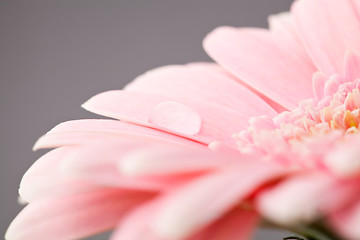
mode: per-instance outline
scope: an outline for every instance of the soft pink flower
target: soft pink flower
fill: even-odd
[[[7,240],[26,239],[76,239],[115,227],[112,240],[152,239],[173,240],[249,239],[261,219],[284,228],[294,229],[319,221],[346,239],[360,240],[360,137],[359,133],[360,109],[360,0],[298,0],[293,5],[291,14],[286,13],[270,17],[270,30],[221,27],[209,34],[204,41],[205,50],[218,63],[195,63],[182,66],[168,66],[153,70],[139,77],[123,90],[100,93],[82,106],[92,112],[119,120],[79,120],[62,123],[40,138],[34,148],[56,148],[39,159],[24,176],[19,189],[21,198],[29,203],[10,226],[6,236]]]

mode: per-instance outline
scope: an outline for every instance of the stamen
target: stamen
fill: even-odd
[[[360,98],[359,81],[348,82],[344,83],[342,77],[334,74],[325,84],[325,90],[323,98],[316,102],[312,99],[302,101],[296,110],[281,113],[278,117],[272,119],[261,117],[251,119],[250,123],[251,127],[248,130],[236,135],[235,139],[240,149],[247,149],[251,152],[262,152],[268,161],[276,161],[282,163],[293,163],[302,168],[325,168],[337,174],[350,175],[360,173],[360,167],[353,167],[359,165],[350,155],[346,158],[328,158],[326,152],[324,155],[324,149],[336,149],[342,144],[345,144],[345,137],[356,134],[360,131]],[[316,84],[322,85],[322,76],[318,74],[315,80],[319,80]],[[318,98],[322,95],[317,88]],[[342,139],[339,146],[337,144],[339,139]],[[279,152],[286,153],[279,157]],[[354,173],[347,169],[353,169]],[[333,168],[343,169],[341,171]]]

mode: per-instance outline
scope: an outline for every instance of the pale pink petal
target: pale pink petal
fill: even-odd
[[[173,239],[183,239],[190,236],[203,228],[210,223],[217,220],[224,214],[236,205],[241,203],[241,201],[263,184],[275,178],[278,178],[284,174],[285,170],[276,165],[269,164],[250,161],[246,161],[241,164],[209,174],[194,180],[190,183],[170,193],[163,203],[154,221],[153,229],[161,237]]]
[[[210,56],[222,66],[250,86],[284,107],[290,109],[294,109],[297,105],[299,101],[311,97],[312,93],[311,77],[315,69],[304,50],[298,44],[293,41],[281,37],[268,31],[259,29],[239,29],[228,27],[220,27],[215,30],[206,37],[204,41],[204,48]]]
[[[24,175],[21,181],[19,191],[21,198],[27,202],[31,202],[37,199],[53,197],[64,195],[69,195],[74,193],[92,190],[100,188],[99,186],[83,180],[67,178],[62,175],[58,170],[59,165],[63,158],[73,149],[71,148],[60,148],[51,151],[40,158],[30,167]]]
[[[184,151],[185,149],[175,145],[175,146],[165,144],[148,146],[149,145],[143,143],[107,141],[106,142],[95,144],[89,144],[85,146],[79,147],[74,151],[65,156],[60,166],[62,173],[69,177],[107,186],[112,186],[122,188],[143,190],[158,191],[170,188],[174,185],[184,181],[184,178],[174,176],[166,179],[141,177],[137,178],[129,177],[118,171],[117,168],[118,164],[123,161],[129,153],[141,151],[146,146],[151,149],[155,148],[164,151],[168,148],[173,149],[181,149]],[[189,148],[187,151],[191,151]]]
[[[258,222],[258,216],[253,212],[248,210],[244,210],[237,208],[225,214],[218,220],[212,223],[204,229],[185,239],[188,240],[216,240],[239,239],[243,240],[250,239]],[[139,207],[126,217],[119,225],[116,230],[112,235],[111,240],[131,240],[135,239],[140,240],[180,240],[180,238],[164,238],[157,235],[153,230],[153,220],[157,213],[161,208],[162,203],[160,199],[147,203]]]
[[[302,0],[295,2],[292,8],[292,12],[295,18],[299,33],[312,59],[319,70],[327,74],[342,73],[342,66],[346,51],[354,49],[360,52],[360,25],[359,12],[357,12],[352,3],[356,1],[350,0]]]
[[[123,217],[125,213],[138,204],[150,198],[151,195],[144,193],[137,193],[125,192],[112,189],[98,191],[96,192],[89,192],[56,199],[46,200],[46,199],[29,204],[15,219],[10,226],[6,234],[6,239],[11,240],[21,240],[25,239],[29,240],[50,239],[54,240],[73,239],[77,239],[103,231],[113,228],[119,221]]]
[[[327,96],[332,96],[337,92],[342,81],[343,80],[341,76],[336,74],[335,74],[331,76],[328,81],[325,82],[324,89],[324,95]]]
[[[353,50],[352,51],[348,51],[345,56],[344,67],[343,65],[344,70],[343,71],[347,82],[353,81],[358,78],[360,78],[360,55],[357,51]]]
[[[251,116],[265,114],[273,116],[276,112],[258,96],[239,83],[219,66],[212,63],[193,63],[186,65],[178,65],[161,67],[150,71],[138,77],[124,89],[130,91],[141,92],[171,97],[178,101],[186,101],[191,98],[197,101],[203,101],[209,104],[215,103],[223,106],[228,107],[249,117]]]
[[[313,86],[313,90],[315,98],[319,101],[320,100],[323,98],[325,93],[324,92],[325,85],[329,78],[324,74],[321,72],[315,72],[312,79]]]
[[[360,239],[360,230],[359,226],[360,220],[360,200],[357,200],[355,203],[331,216],[330,221],[331,224],[337,232],[341,234],[344,237],[349,240],[356,240]]]
[[[248,96],[248,92],[242,92],[242,98],[237,100],[243,102],[244,102],[244,99],[251,99],[251,102],[254,101],[256,102],[256,106],[252,104],[249,104],[249,101],[245,101],[248,105],[251,105],[252,110],[245,106],[240,108],[237,102],[238,107],[233,109],[246,115],[247,113],[250,116],[267,114],[269,116],[273,116],[280,112],[287,110],[282,106],[267,97],[263,94],[257,90],[252,88],[240,81],[232,74],[228,71],[216,63],[216,67],[212,69],[214,72],[210,74],[212,75],[216,74],[216,72],[226,76],[238,82],[242,86],[250,90],[250,92],[254,93],[262,99],[262,101],[258,101],[258,99],[254,98],[254,95],[252,94]],[[191,63],[187,65],[191,67],[203,68],[203,71],[209,71],[205,67],[212,63]],[[269,106],[264,105],[264,101]],[[255,110],[256,113],[250,114]],[[239,105],[243,106],[243,103]],[[235,96],[238,98],[239,95]]]
[[[354,12],[355,10],[358,14],[360,11],[360,2],[356,0],[351,0],[352,5],[354,9]]]
[[[99,141],[112,140],[118,139],[120,141],[125,139],[124,137],[120,136],[115,133],[100,132],[92,131],[69,131],[67,132],[53,132],[55,133],[49,132],[48,134],[44,135],[38,139],[33,148],[34,151],[41,149],[48,148],[54,148],[66,146],[73,146],[92,143]]]
[[[189,146],[194,145],[200,145],[202,144],[178,136],[154,129],[120,121],[114,120],[87,119],[85,120],[77,120],[65,122],[58,125],[51,130],[37,141],[34,146],[34,150],[45,148],[50,148],[71,145],[76,145],[97,142],[101,140],[116,139],[119,141],[129,141],[131,140],[145,142],[171,142]]]
[[[226,154],[238,155],[239,153],[238,149],[234,149],[228,146],[222,142],[216,141],[212,142],[208,145],[208,148],[214,151],[219,152]]]
[[[27,202],[31,202],[43,198],[51,198],[74,194],[80,192],[84,192],[105,187],[116,187],[124,189],[131,189],[151,191],[161,191],[183,180],[184,179],[168,179],[165,182],[164,179],[130,178],[121,175],[117,170],[116,156],[108,155],[110,151],[125,154],[131,149],[125,149],[136,144],[131,142],[122,142],[115,144],[108,141],[103,144],[109,143],[107,147],[97,146],[94,144],[87,145],[83,147],[64,147],[53,150],[43,156],[34,163],[24,175],[20,184],[19,193],[22,199]],[[114,161],[112,162],[107,159],[113,157]],[[122,155],[118,155],[120,161]]]
[[[169,240],[171,239],[165,239],[158,236],[152,231],[151,227],[154,216],[156,212],[161,206],[159,201],[155,199],[154,201],[148,202],[137,208],[133,211],[125,218],[120,223],[112,235],[111,240]]]
[[[223,167],[225,165],[229,166],[229,164],[236,164],[245,157],[241,156],[232,154],[219,153],[206,149],[196,148],[198,149],[184,148],[176,146],[153,145],[151,146],[138,149],[131,151],[118,163],[119,171],[123,174],[129,176],[151,176],[172,175],[204,171]]]
[[[297,224],[312,222],[324,214],[328,214],[342,207],[352,200],[360,191],[354,191],[355,183],[349,182],[343,182],[339,181],[332,176],[321,172],[307,173],[296,175],[279,184],[264,191],[257,197],[257,208],[264,217],[276,223],[287,226]]]
[[[154,128],[172,133],[202,142],[209,143],[215,140],[223,141],[233,145],[231,134],[247,126],[247,117],[229,108],[224,107],[215,103],[210,104],[208,103],[191,101],[187,102],[178,102],[170,97],[164,97],[156,95],[142,93],[123,91],[111,91],[99,94],[87,101],[83,106],[86,109],[95,113]],[[165,121],[159,121],[159,118],[155,118],[156,113],[164,117],[164,113],[167,109],[167,115]],[[165,109],[163,108],[158,112],[153,110],[157,110],[160,104],[166,104]],[[170,124],[166,120],[176,120],[176,122]],[[198,117],[201,118],[201,125],[199,125]],[[181,115],[181,119],[177,120],[178,115]],[[188,134],[189,128],[193,134]],[[194,114],[199,115],[195,118]],[[153,122],[154,118],[157,121]]]
[[[284,12],[278,14],[270,15],[268,18],[269,28],[271,32],[284,38],[288,38],[289,41],[293,41],[295,45],[297,43],[299,48],[302,48],[300,39],[297,32],[295,23],[293,17],[290,12]]]
[[[327,167],[331,171],[336,175],[343,178],[352,178],[360,175],[360,149],[359,136],[355,135],[345,141],[339,143],[337,147],[332,149],[327,150],[327,154],[324,158],[324,162]],[[349,104],[350,106],[353,104]]]

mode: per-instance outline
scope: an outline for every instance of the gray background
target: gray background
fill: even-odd
[[[215,27],[222,25],[267,27],[267,15],[290,9],[291,0],[188,0],[176,1],[144,0],[140,1],[132,0],[113,1],[109,0],[77,0],[49,1],[23,0],[0,0],[0,188],[1,199],[0,212],[0,235],[3,235],[9,223],[21,209],[17,202],[17,188],[22,175],[26,170],[43,152],[32,153],[31,148],[36,139],[56,124],[67,120],[83,118],[94,118],[95,116],[80,108],[80,104],[96,93],[112,89],[120,89],[135,77],[145,71],[158,66],[169,64],[179,64],[195,61],[210,61],[201,47],[202,38]],[[256,239],[270,240],[285,237],[284,233],[261,231]],[[105,239],[104,235],[91,239]]]

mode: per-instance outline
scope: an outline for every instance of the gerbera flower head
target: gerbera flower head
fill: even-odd
[[[220,27],[209,34],[204,41],[204,48],[217,63],[194,63],[181,66],[166,66],[148,72],[136,79],[123,90],[105,92],[95,96],[83,105],[86,110],[115,119],[68,121],[57,126],[39,139],[34,148],[56,148],[35,162],[22,179],[19,192],[22,199],[29,203],[10,226],[6,236],[7,240],[26,239],[76,239],[114,228],[112,239],[156,239],[173,240],[250,239],[255,228],[263,223],[297,232],[313,239],[339,239],[335,235],[351,240],[360,240],[360,137],[359,133],[360,115],[360,2],[356,0],[298,0],[293,4],[291,12],[269,17],[270,29]]]

